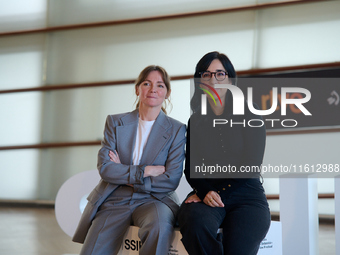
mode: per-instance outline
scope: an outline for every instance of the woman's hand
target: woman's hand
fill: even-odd
[[[165,171],[165,167],[163,166],[157,165],[159,166],[146,166],[144,170],[144,177],[152,176],[155,177],[160,175],[164,173]]]
[[[196,195],[198,194],[194,194],[192,195],[185,200],[185,203],[194,203],[201,202],[201,199]]]
[[[206,195],[203,201],[206,205],[213,207],[224,207],[224,205],[221,199],[221,198],[217,192],[213,191],[209,191]]]
[[[113,161],[114,163],[118,163],[120,164],[121,162],[118,154],[116,150],[113,151],[115,152],[111,151],[109,153],[110,161]]]
[[[144,170],[144,177],[153,176],[158,176],[164,173],[165,171],[165,167],[163,166],[146,166]],[[109,153],[110,161],[117,163],[121,163],[119,156],[116,150],[114,151],[110,151]]]

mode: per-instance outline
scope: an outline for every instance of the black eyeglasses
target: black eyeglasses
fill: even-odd
[[[219,71],[215,72],[205,71],[206,72],[202,72],[198,73],[201,75],[202,80],[207,81],[209,81],[212,77],[212,75],[214,75],[216,79],[216,80],[221,81],[223,81],[226,77],[229,74],[225,71]]]

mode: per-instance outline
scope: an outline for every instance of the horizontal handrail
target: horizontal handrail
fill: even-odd
[[[46,143],[34,144],[26,145],[22,145],[4,146],[0,146],[0,151],[3,150],[11,150],[30,149],[42,149],[55,148],[66,147],[85,146],[97,146],[101,145],[101,141],[84,141],[82,142],[64,142]]]
[[[318,195],[318,199],[334,199],[335,197],[334,193],[319,193]],[[279,200],[279,194],[267,194],[266,196],[268,200]]]
[[[213,10],[202,11],[173,14],[158,16],[156,16],[128,19],[91,23],[77,24],[72,25],[55,26],[37,29],[17,31],[13,31],[5,32],[0,33],[0,37],[9,36],[23,35],[41,33],[46,33],[53,32],[70,30],[99,27],[120,25],[127,24],[131,24],[143,22],[147,22],[165,20],[184,18],[200,16],[218,14],[232,12],[236,12],[268,8],[279,7],[290,5],[324,1],[325,0],[297,0],[293,1],[285,1],[269,3],[258,4],[226,8]]]
[[[44,91],[58,90],[71,89],[86,88],[93,87],[110,86],[119,85],[134,84],[135,80],[127,79],[129,80],[120,80],[99,82],[83,83],[58,84],[54,85],[48,85],[36,87],[11,89],[0,90],[0,94],[17,93],[25,92]],[[244,70],[238,71],[237,73],[239,77],[253,75],[273,73],[279,73],[293,71],[300,71],[317,69],[338,68],[340,67],[340,62],[331,62],[329,63],[324,63],[304,65],[289,66],[283,67],[263,68]],[[177,76],[171,76],[172,81],[180,80],[184,80],[188,79],[193,78],[193,75],[181,75]]]

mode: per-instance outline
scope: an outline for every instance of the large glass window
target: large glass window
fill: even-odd
[[[207,52],[217,50],[227,54],[234,64],[237,71],[265,68],[314,64],[339,61],[340,34],[336,32],[340,26],[340,1],[324,1],[315,3],[232,12],[116,25],[16,35],[0,36],[0,146],[32,145],[32,149],[0,150],[0,199],[33,199],[54,200],[57,190],[71,176],[82,171],[94,169],[99,145],[39,149],[39,145],[47,143],[74,143],[88,141],[97,141],[101,140],[106,115],[134,110],[135,99],[133,81],[145,66],[155,64],[163,66],[171,76],[192,75],[198,60]],[[147,17],[252,5],[259,1],[247,0],[219,1],[191,0],[143,1],[143,5],[137,0],[122,1],[40,0],[27,1],[23,0],[0,0],[0,33],[56,26]],[[169,115],[186,123],[190,115],[190,80],[172,81],[172,100],[173,108]],[[128,80],[128,85],[120,85],[83,88],[40,90],[32,92],[1,93],[6,90],[93,83]],[[295,136],[269,136],[265,159],[267,163],[274,162],[281,151],[274,144],[297,141]],[[323,141],[338,141],[338,133],[329,133]],[[316,159],[323,153],[322,148],[308,151]],[[278,193],[275,189],[276,185],[269,185],[269,192]],[[337,146],[332,142],[329,151],[337,151]],[[274,3],[279,1],[264,1],[260,3]],[[293,155],[297,160],[300,155]]]

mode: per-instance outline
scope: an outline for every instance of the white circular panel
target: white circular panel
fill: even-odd
[[[75,175],[68,179],[60,188],[57,194],[55,202],[55,213],[57,221],[62,230],[68,235],[72,237],[76,229],[80,219],[83,211],[87,203],[86,197],[95,187],[99,183],[100,177],[97,170],[90,170]]]

